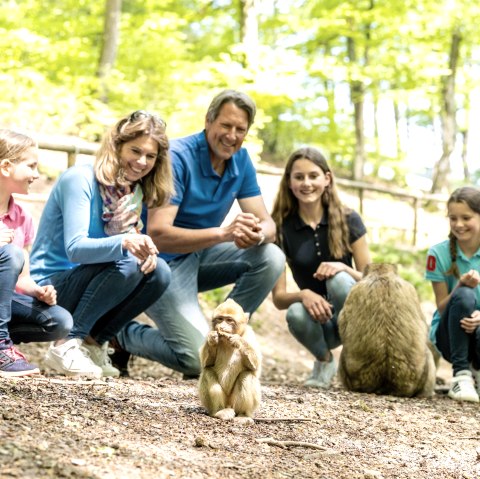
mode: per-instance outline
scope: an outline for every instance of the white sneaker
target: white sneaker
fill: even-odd
[[[102,378],[102,369],[94,364],[90,358],[88,352],[82,348],[82,340],[78,338],[73,338],[60,345],[56,346],[52,343],[46,353],[44,359],[46,365],[57,372],[69,376],[85,376],[93,378]]]
[[[93,344],[88,344],[84,341],[82,347],[87,350],[93,363],[100,367],[102,371],[103,376],[107,377],[119,377],[121,372],[117,368],[112,365],[111,360],[108,354],[108,342],[105,342],[102,346],[98,346]]]
[[[451,387],[448,393],[448,396],[453,399],[459,401],[464,401],[479,402],[479,396],[474,386],[474,382],[471,370],[463,370],[456,373],[452,380]]]
[[[477,393],[480,397],[480,371],[475,369],[471,364],[470,366],[470,370],[472,373],[473,378],[474,380]]]
[[[331,385],[332,381],[335,376],[336,372],[336,364],[334,358],[332,354],[330,361],[321,361],[315,360],[313,370],[309,378],[305,381],[304,386],[317,388],[328,389]]]

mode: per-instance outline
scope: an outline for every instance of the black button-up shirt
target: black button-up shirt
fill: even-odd
[[[326,282],[317,280],[313,276],[321,262],[341,261],[352,268],[352,254],[348,253],[341,259],[331,257],[328,245],[328,232],[327,211],[324,211],[324,215],[321,221],[314,230],[309,225],[305,224],[297,213],[285,219],[282,226],[282,248],[286,255],[288,264],[292,272],[295,281],[300,289],[309,289],[326,297]],[[360,216],[353,210],[347,215],[347,223],[350,235],[349,239],[350,245],[367,233]]]

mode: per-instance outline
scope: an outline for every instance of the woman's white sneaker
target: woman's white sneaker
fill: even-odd
[[[96,345],[92,344],[87,344],[84,340],[82,347],[86,349],[89,353],[90,357],[94,364],[101,368],[103,376],[108,377],[120,377],[120,372],[117,368],[112,365],[111,360],[108,353],[108,341],[101,346]]]
[[[47,366],[58,373],[70,376],[84,376],[94,378],[102,378],[102,369],[93,363],[87,351],[82,346],[82,340],[78,338],[73,338],[60,345],[56,346],[52,343],[47,351],[45,355],[44,361]]]

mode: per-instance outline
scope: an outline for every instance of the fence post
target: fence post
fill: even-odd
[[[418,198],[414,196],[413,203],[414,215],[413,234],[413,240],[412,242],[414,247],[416,246],[417,236],[417,230],[418,224],[417,226],[418,220]]]

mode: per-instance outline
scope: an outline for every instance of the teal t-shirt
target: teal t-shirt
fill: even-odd
[[[452,264],[450,252],[450,241],[446,240],[431,247],[428,252],[426,266],[425,279],[434,282],[445,282],[449,293],[454,289],[459,280],[453,275],[446,275]],[[457,245],[457,265],[461,276],[472,269],[480,271],[480,248],[471,258],[467,258]],[[430,329],[430,340],[436,345],[436,333],[440,320],[440,315],[437,309],[433,316]],[[480,304],[480,285],[475,288],[477,304]]]

